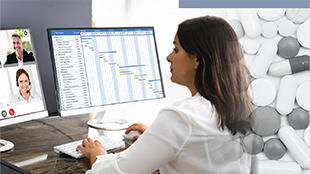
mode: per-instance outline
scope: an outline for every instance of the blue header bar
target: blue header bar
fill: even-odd
[[[310,1],[308,0],[179,0],[179,8],[310,8]]]
[[[131,32],[148,31],[153,31],[153,29],[151,28],[118,28],[116,29],[59,29],[51,30],[51,34],[52,36],[63,35],[80,35],[81,32],[85,33],[102,32]]]

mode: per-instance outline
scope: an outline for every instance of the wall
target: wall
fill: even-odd
[[[46,28],[77,27],[91,27],[91,20],[92,0],[0,0],[0,28],[31,27],[34,47],[37,57],[36,63],[37,62],[39,69],[39,74],[41,78],[42,86],[47,108],[50,115],[56,114],[57,110],[53,73],[48,42],[47,33]]]

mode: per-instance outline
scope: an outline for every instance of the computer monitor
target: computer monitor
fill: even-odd
[[[40,79],[36,62],[36,56],[31,36],[31,32],[30,28],[15,28],[13,29],[0,29],[0,69],[0,93],[1,91],[0,100],[0,127],[40,118],[47,117],[48,115],[44,101]],[[3,145],[6,141],[0,139],[0,152],[7,146]]]
[[[117,123],[121,128],[127,121],[118,119],[111,121],[110,119],[103,121],[104,117],[102,112],[121,107],[128,107],[145,103],[151,104],[165,100],[165,95],[163,83],[153,27],[126,27],[122,28],[53,28],[47,29],[51,54],[54,70],[57,98],[60,116],[73,115],[83,113],[88,113],[99,112],[95,120],[87,122],[89,125],[98,128],[107,128],[110,124]]]

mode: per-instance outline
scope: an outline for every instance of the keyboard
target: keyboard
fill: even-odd
[[[54,147],[54,151],[58,153],[63,153],[68,155],[77,159],[84,157],[84,156],[80,151],[76,151],[76,147],[79,145],[81,145],[83,140],[77,140],[79,141],[70,142],[65,144],[59,145]],[[99,136],[91,137],[93,141],[97,140],[102,143],[102,144],[108,152],[112,152],[116,150],[124,149],[125,147],[125,143],[122,141],[118,141],[114,140],[102,135]]]

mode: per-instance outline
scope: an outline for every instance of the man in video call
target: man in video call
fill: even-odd
[[[23,47],[23,44],[21,38],[22,37],[15,33],[11,36],[13,44],[13,48],[15,51],[11,54],[7,55],[7,59],[4,65],[9,64],[18,63],[19,66],[23,65],[23,62],[34,61],[35,61],[34,56],[33,58],[33,54],[34,53],[30,52],[29,53],[21,47]]]

